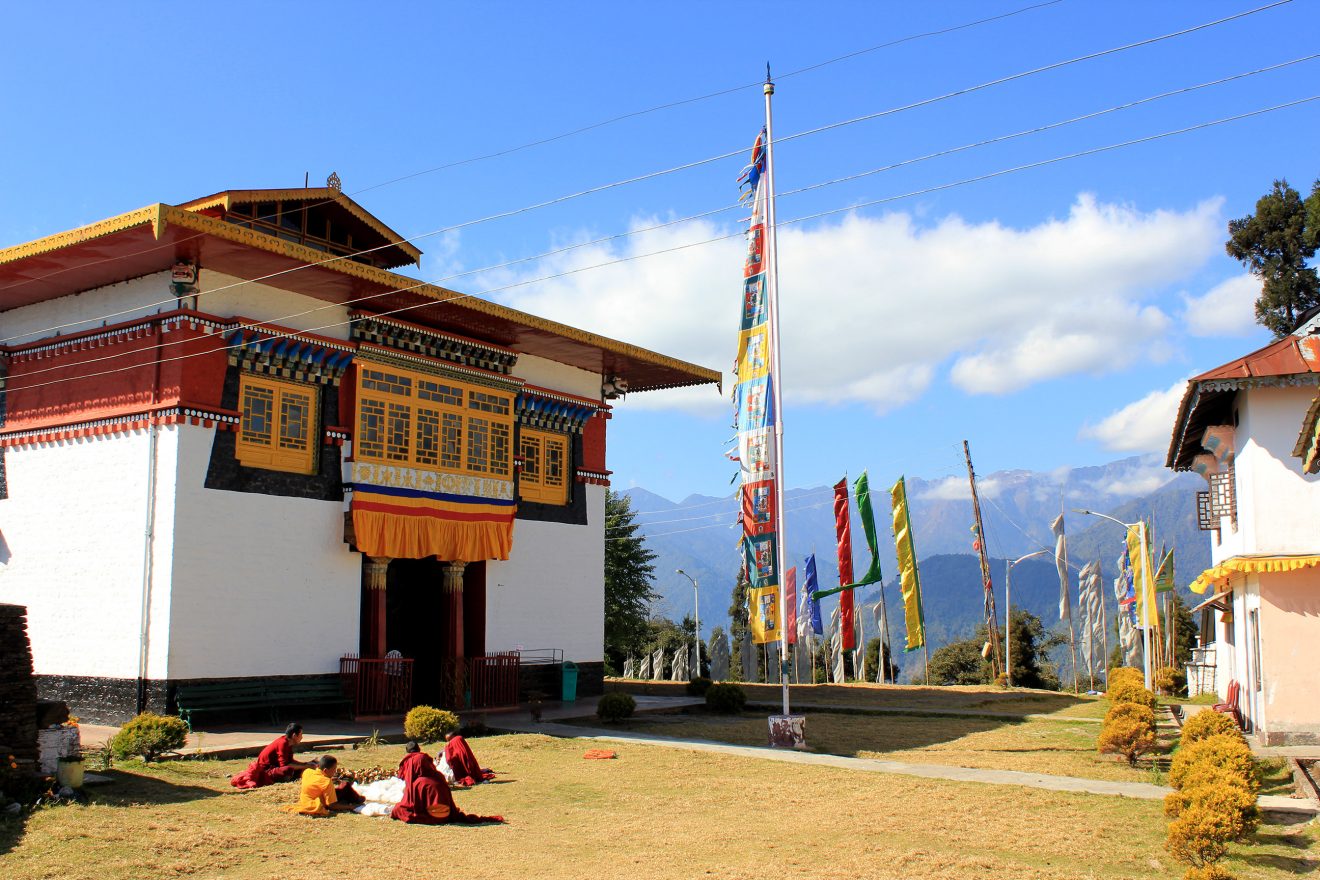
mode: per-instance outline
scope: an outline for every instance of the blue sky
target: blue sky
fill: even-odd
[[[782,75],[902,37],[1025,8],[1032,0],[969,3],[369,4],[77,5],[54,14],[30,3],[8,11],[0,74],[7,84],[0,137],[9,172],[0,176],[0,245],[11,245],[158,201],[175,203],[226,188],[294,186],[338,171],[347,193],[408,237],[749,146],[763,120],[759,86],[767,60],[776,72],[775,134],[784,137],[1249,10],[1262,2],[1139,3],[1068,0],[977,27],[881,49],[796,75]],[[982,471],[1085,465],[1163,447],[1179,381],[1269,341],[1251,318],[1252,282],[1222,251],[1226,220],[1247,214],[1277,176],[1304,190],[1319,176],[1320,101],[1180,136],[792,225],[780,235],[789,485],[819,485],[868,466],[877,479],[957,473],[966,437]],[[1313,54],[1320,17],[1315,2],[1300,0],[1207,30],[782,144],[776,158],[780,193]],[[742,248],[737,239],[696,245],[737,231],[740,212],[731,211],[451,282],[466,293],[530,281],[491,298],[725,370],[733,358]],[[1056,129],[780,199],[780,220],[845,208],[1037,161],[1317,95],[1315,60]],[[426,254],[419,274],[429,280],[732,205],[742,155],[416,242]],[[672,498],[729,492],[728,409],[713,392],[637,394],[618,407],[609,445],[616,486],[640,485]],[[649,108],[730,89],[728,94],[642,115],[510,155],[387,182]],[[683,244],[693,247],[545,282],[543,276]]]

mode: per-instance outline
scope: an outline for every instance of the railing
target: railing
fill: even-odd
[[[519,648],[506,653],[514,654],[518,656],[522,665],[554,665],[563,663],[563,650],[558,648],[526,649]]]
[[[516,651],[494,655],[445,659],[441,666],[441,699],[446,708],[457,710],[503,708],[517,705],[519,697],[519,675],[520,659]]]
[[[355,717],[374,716],[405,713],[412,705],[413,659],[398,657],[376,658],[360,658],[356,655],[350,654],[340,658],[340,672],[346,691],[353,700],[353,713]]]

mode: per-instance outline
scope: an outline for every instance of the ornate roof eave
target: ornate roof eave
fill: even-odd
[[[151,224],[154,236],[159,238],[164,211],[168,206],[158,203],[83,226],[6,248],[0,249],[0,265],[55,251],[68,246],[92,240],[146,224]]]
[[[1271,376],[1246,376],[1235,378],[1219,378],[1200,381],[1191,380],[1180,404],[1171,444],[1166,457],[1166,467],[1178,471],[1190,471],[1192,455],[1187,454],[1188,442],[1196,442],[1199,451],[1199,437],[1187,437],[1187,430],[1198,408],[1209,396],[1267,387],[1295,387],[1320,386],[1320,373],[1299,373],[1289,375]],[[1309,423],[1314,426],[1314,417],[1308,414]],[[1304,422],[1303,435],[1306,430]]]
[[[345,194],[329,187],[309,188],[247,190],[228,190],[175,206],[193,212],[199,212],[218,207],[230,212],[233,205],[265,201],[306,201],[310,200],[333,201],[409,256],[413,264],[420,264],[421,251]]]

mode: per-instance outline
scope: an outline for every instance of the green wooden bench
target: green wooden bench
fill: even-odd
[[[287,707],[328,706],[351,710],[352,700],[344,695],[342,685],[337,678],[318,678],[279,679],[270,681],[223,681],[179,686],[175,697],[179,714],[191,731],[196,714],[254,709],[269,709],[272,722],[279,722],[280,710]]]

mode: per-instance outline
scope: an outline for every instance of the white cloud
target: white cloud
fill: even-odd
[[[1101,374],[1160,357],[1169,318],[1149,302],[1150,292],[1189,276],[1214,252],[1221,236],[1220,201],[1206,201],[1186,211],[1141,212],[1126,206],[1101,204],[1083,194],[1064,217],[1019,230],[993,222],[970,224],[954,215],[924,226],[904,212],[874,217],[854,215],[824,226],[783,228],[780,238],[783,365],[788,399],[831,403],[862,402],[881,412],[919,398],[944,368],[957,385],[972,393],[1006,393],[1048,379],[1080,372]],[[509,305],[706,365],[729,369],[734,353],[743,248],[741,235],[726,240],[529,284],[501,299]],[[483,280],[482,286],[544,276],[714,238],[737,230],[700,220],[548,258],[522,274]],[[648,406],[720,405],[712,391],[694,395],[639,395],[628,402]],[[633,229],[655,225],[655,218],[634,218]]]
[[[1189,333],[1196,336],[1244,336],[1260,329],[1255,319],[1255,303],[1261,292],[1261,280],[1248,273],[1224,280],[1200,297],[1183,296],[1185,307],[1183,321]]]
[[[1079,432],[1079,437],[1096,440],[1107,449],[1114,451],[1162,452],[1167,449],[1178,407],[1186,388],[1186,380],[1180,380],[1165,390],[1156,390],[1112,413],[1094,425],[1084,425]]]
[[[919,496],[920,500],[959,501],[971,501],[970,484],[966,478],[949,476],[931,483]],[[1000,480],[993,477],[984,477],[977,480],[978,496],[985,498],[991,498],[999,496],[1004,488]]]

